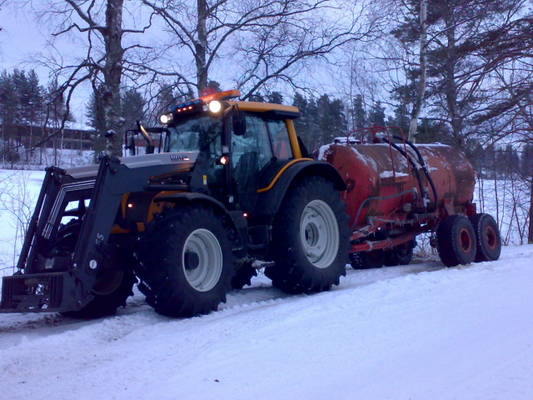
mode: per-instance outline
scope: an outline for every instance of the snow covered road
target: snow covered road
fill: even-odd
[[[249,399],[533,399],[533,245],[505,248],[500,261],[446,269],[438,262],[363,271],[351,271],[335,290],[311,296],[287,296],[272,288],[264,277],[256,280],[253,287],[231,294],[221,311],[206,316],[180,320],[171,320],[153,313],[139,294],[115,317],[82,323],[55,315],[0,315],[0,399]]]

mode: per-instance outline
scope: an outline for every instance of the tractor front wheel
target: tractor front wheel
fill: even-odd
[[[147,301],[158,313],[173,317],[189,317],[210,312],[217,309],[219,304],[226,301],[226,294],[229,289],[234,267],[234,260],[231,243],[221,217],[216,215],[211,208],[200,206],[188,206],[166,211],[149,226],[139,248],[138,255],[140,263],[138,274],[142,281],[140,288],[147,297]]]
[[[127,298],[133,295],[132,289],[137,280],[131,270],[113,270],[103,274],[93,289],[94,299],[81,309],[77,311],[62,312],[61,314],[70,318],[87,319],[98,318],[115,314],[118,307],[125,307]]]

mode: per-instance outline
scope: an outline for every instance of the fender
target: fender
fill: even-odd
[[[205,194],[193,192],[181,192],[158,197],[153,199],[154,202],[169,202],[178,203],[182,202],[193,203],[202,203],[211,206],[217,212],[222,215],[226,216],[228,220],[239,236],[240,248],[234,249],[237,256],[244,256],[248,245],[248,235],[247,231],[248,227],[247,222],[241,211],[230,211],[219,201]]]
[[[276,181],[274,185],[269,189],[265,188],[258,190],[259,197],[256,208],[256,217],[264,223],[270,225],[289,189],[295,182],[308,176],[320,176],[332,182],[336,190],[341,191],[346,190],[346,184],[335,167],[324,161],[309,160],[301,161],[293,164],[283,172],[281,176],[273,178],[272,182]]]

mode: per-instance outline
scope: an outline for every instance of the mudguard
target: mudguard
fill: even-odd
[[[224,204],[210,196],[201,193],[191,192],[182,192],[180,193],[175,193],[155,198],[153,202],[172,202],[177,203],[181,202],[194,203],[192,202],[201,203],[211,206],[219,213],[228,217],[228,221],[232,224],[232,228],[238,233],[241,244],[240,248],[234,250],[237,256],[244,256],[248,243],[247,222],[241,211],[228,211]]]
[[[269,191],[264,189],[260,193],[256,208],[255,217],[263,223],[270,225],[290,187],[297,181],[306,177],[315,176],[320,176],[332,182],[337,190],[342,191],[346,190],[346,184],[335,167],[328,163],[323,161],[309,160],[300,161],[293,164],[286,170],[282,174]]]

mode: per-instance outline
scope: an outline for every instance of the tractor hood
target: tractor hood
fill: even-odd
[[[122,164],[131,169],[162,165],[176,165],[177,169],[183,172],[191,171],[198,156],[199,152],[181,152],[177,153],[167,153],[149,154],[120,158]],[[75,179],[95,177],[98,174],[99,164],[90,164],[85,166],[66,169],[66,173]]]

